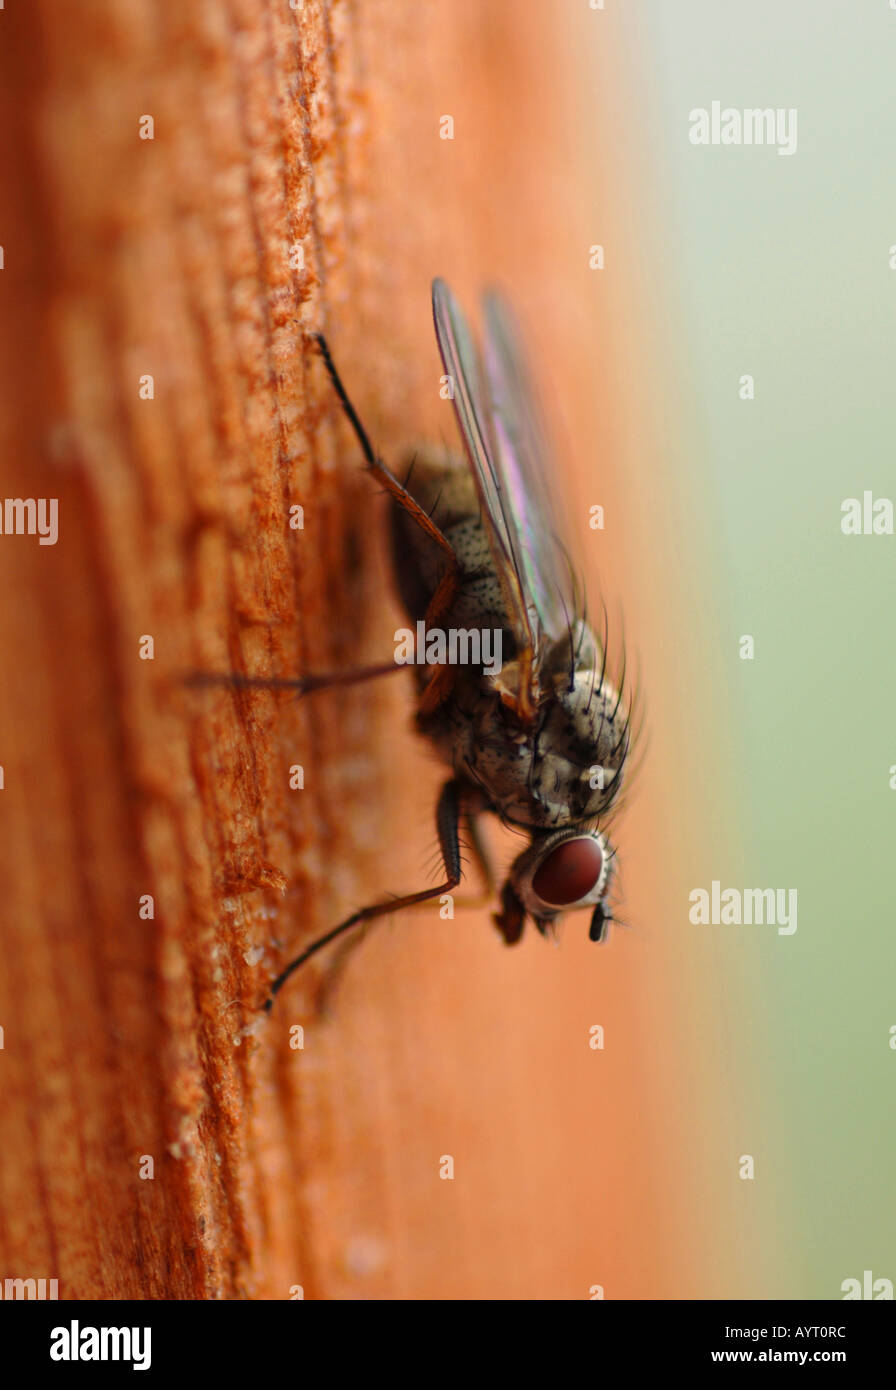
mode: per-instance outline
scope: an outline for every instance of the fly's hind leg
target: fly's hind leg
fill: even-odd
[[[334,389],[359,443],[368,469],[398,505],[444,553],[446,568],[428,605],[425,621],[427,628],[440,627],[454,605],[459,589],[460,569],[457,557],[451,544],[426,511],[376,454],[338,373],[323,334],[317,332],[315,339]],[[440,705],[450,692],[455,676],[455,669],[445,665],[436,669],[421,696],[420,711],[430,713]]]

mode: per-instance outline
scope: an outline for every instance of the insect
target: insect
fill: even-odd
[[[526,366],[509,310],[497,293],[484,296],[484,357],[480,356],[459,305],[442,279],[431,286],[436,336],[464,446],[463,455],[418,451],[403,485],[377,456],[352,405],[322,335],[317,341],[325,366],[371,472],[390,495],[394,569],[401,601],[421,636],[462,634],[451,661],[436,641],[436,661],[413,666],[418,695],[417,728],[432,743],[449,772],[437,803],[436,820],[444,874],[439,885],[367,905],[311,943],[272,982],[266,1009],[294,972],[325,946],[365,923],[453,891],[461,881],[461,828],[490,886],[493,879],[477,826],[487,812],[530,838],[509,869],[493,919],[508,945],[520,940],[527,916],[544,935],[566,911],[591,908],[590,940],[600,943],[607,935],[616,856],[603,827],[619,795],[632,740],[629,714],[607,672],[607,639],[599,640],[587,622],[582,598],[556,528],[551,495],[559,481],[551,477]],[[395,669],[395,661],[341,675],[285,680],[234,678],[236,684],[291,689],[304,694],[330,685],[374,678]],[[498,650],[500,661],[483,659]]]

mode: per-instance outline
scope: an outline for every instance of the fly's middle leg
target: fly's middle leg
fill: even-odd
[[[352,685],[362,683],[402,669],[398,664],[393,661],[366,667],[349,668],[338,672],[313,673],[300,677],[260,677],[231,673],[193,672],[184,677],[184,684],[194,688],[225,686],[236,689],[279,690],[290,692],[299,697],[344,685]]]

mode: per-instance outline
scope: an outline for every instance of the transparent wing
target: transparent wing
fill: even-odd
[[[562,533],[554,500],[561,480],[552,478],[534,391],[513,316],[501,294],[491,290],[483,298],[489,426],[505,526],[527,605],[534,607],[538,629],[550,639],[559,639],[568,631],[578,612],[574,576],[560,537]]]
[[[459,305],[443,280],[436,279],[432,286],[434,324],[441,357],[453,388],[453,403],[480,497],[483,518],[507,608],[508,623],[516,639],[519,668],[519,689],[505,697],[524,721],[532,718],[538,700],[534,663],[540,635],[537,629],[537,610],[527,602],[525,571],[521,566],[521,547],[513,529],[513,511],[504,495],[498,443],[492,433],[494,414],[489,402],[477,351]]]

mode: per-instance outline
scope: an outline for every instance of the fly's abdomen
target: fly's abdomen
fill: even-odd
[[[405,485],[449,541],[460,567],[459,592],[446,622],[454,629],[488,629],[502,633],[502,650],[505,661],[513,657],[516,645],[507,624],[505,605],[489,542],[481,520],[480,505],[473,478],[466,461],[446,454],[433,454],[422,450],[415,453]],[[429,604],[445,571],[447,562],[441,548],[422,531],[396,503],[392,507],[392,539],[393,563],[400,596],[410,618],[416,622],[425,618]]]

